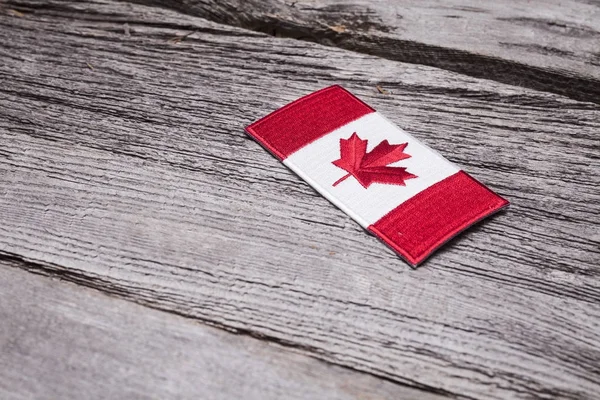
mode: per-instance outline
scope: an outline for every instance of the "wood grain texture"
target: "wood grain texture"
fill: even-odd
[[[186,13],[275,35],[307,40],[400,61],[428,65],[510,84],[567,95],[575,99],[600,103],[600,4],[596,1],[566,0],[506,1],[446,0],[297,0],[136,0],[142,3],[165,5]]]
[[[17,260],[0,259],[0,397],[5,400],[20,399],[207,399],[412,399],[440,400],[444,397],[398,385],[344,368],[332,366],[281,347],[244,336],[236,335],[173,315],[149,309],[62,281],[28,273],[17,268],[32,268]]]
[[[461,398],[594,398],[600,390],[600,244],[599,106],[558,96],[481,80],[425,66],[410,65],[295,40],[275,38],[162,9],[107,1],[81,3],[40,1],[17,3],[24,16],[0,16],[0,204],[0,253],[34,263],[37,269],[141,303],[298,349],[321,359],[434,392]],[[512,208],[461,235],[415,271],[285,168],[243,133],[243,126],[303,94],[333,83],[342,84],[397,123],[512,201]],[[380,95],[374,85],[381,84],[392,94]],[[172,39],[193,32],[182,41]]]

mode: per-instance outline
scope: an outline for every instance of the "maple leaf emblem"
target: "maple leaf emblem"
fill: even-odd
[[[396,145],[390,145],[386,139],[380,143],[368,153],[366,152],[368,140],[362,140],[355,132],[347,139],[340,139],[340,159],[332,162],[334,165],[348,172],[348,174],[336,181],[333,185],[334,187],[352,175],[364,188],[368,188],[374,182],[386,184],[392,184],[405,186],[405,180],[418,177],[410,173],[403,167],[390,167],[389,164],[412,157],[403,151],[409,143],[405,143]]]

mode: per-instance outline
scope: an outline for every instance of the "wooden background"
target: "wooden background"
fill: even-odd
[[[2,0],[0,10],[0,399],[58,398],[431,399],[594,399],[600,390],[600,1],[480,1],[202,0],[139,1]],[[298,97],[331,84],[341,84],[509,200],[512,207],[458,236],[418,269],[413,270],[246,136],[242,127]]]

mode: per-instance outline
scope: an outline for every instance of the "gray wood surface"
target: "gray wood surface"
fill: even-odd
[[[20,16],[5,12],[0,18],[0,253],[22,260],[30,268],[144,304],[286,346],[321,359],[399,383],[458,398],[595,398],[600,391],[600,244],[599,107],[560,96],[469,77],[426,66],[402,63],[296,40],[278,38],[210,22],[167,9],[107,1],[87,2],[11,1]],[[335,82],[345,86],[394,121],[512,201],[512,208],[461,235],[415,271],[306,185],[244,134],[243,126],[299,96]],[[380,94],[374,86],[381,83],[390,94]]]
[[[136,0],[140,2],[172,7],[182,12],[275,35],[308,40],[404,62],[423,64],[516,85],[563,94],[579,100],[600,102],[600,2],[592,0],[538,0],[525,2],[521,0],[485,1],[469,0],[296,0]]]
[[[241,335],[236,335],[183,318],[147,308],[58,280],[31,274],[19,269],[25,267],[17,260],[0,259],[0,396],[3,400],[20,399],[263,399],[441,399],[441,396],[397,385],[366,374],[361,374],[342,367],[332,366],[281,347]]]

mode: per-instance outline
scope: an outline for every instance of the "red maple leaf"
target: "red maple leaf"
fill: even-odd
[[[350,138],[346,139],[340,139],[340,150],[341,156],[339,160],[333,161],[334,165],[345,170],[349,173],[334,183],[334,187],[352,175],[363,187],[368,188],[370,184],[375,182],[379,183],[400,185],[405,186],[405,180],[418,177],[410,173],[403,167],[390,167],[389,164],[411,157],[409,154],[404,153],[404,149],[407,147],[408,143],[394,145],[390,145],[386,139],[380,143],[368,153],[366,152],[368,140],[363,140],[354,132]]]

